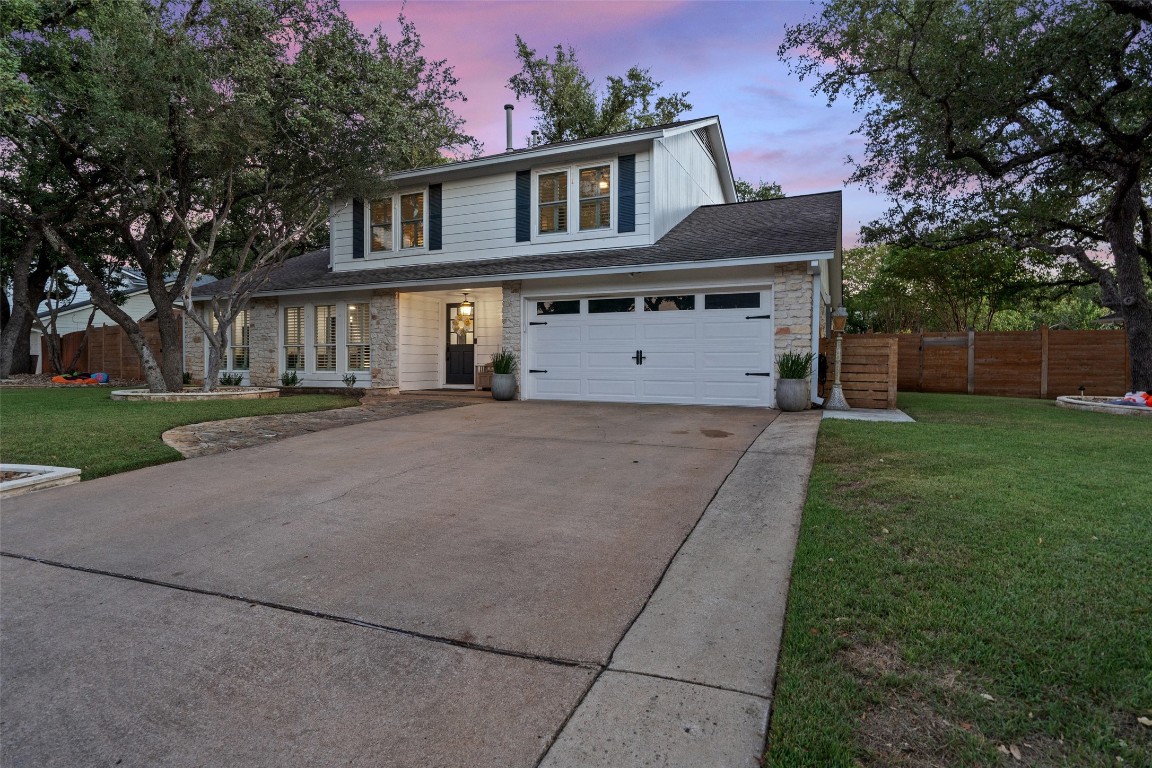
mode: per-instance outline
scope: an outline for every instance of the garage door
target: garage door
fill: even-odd
[[[771,288],[741,289],[667,295],[606,296],[528,301],[525,308],[527,322],[525,387],[527,399],[577,400],[759,406],[772,406],[774,387],[772,299]]]

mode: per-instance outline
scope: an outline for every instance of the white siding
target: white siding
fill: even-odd
[[[654,240],[661,238],[700,205],[724,203],[724,199],[720,176],[711,156],[691,131],[654,141],[652,172],[654,191],[650,196],[656,214],[653,223]]]
[[[76,309],[62,311],[57,318],[57,330],[60,335],[85,330],[88,318],[92,310],[91,304]],[[129,297],[120,308],[135,320],[140,320],[154,311],[154,306],[150,297],[146,291]],[[118,324],[104,313],[98,310],[93,318],[92,327],[99,327],[104,325],[113,326]],[[44,323],[48,325],[48,318],[44,317]],[[38,354],[34,348],[32,354]]]
[[[444,311],[444,301],[418,293],[400,293],[400,333],[399,384],[400,390],[431,389],[441,387],[440,360],[443,348],[441,326],[441,317]]]
[[[652,187],[650,153],[636,153],[635,190],[635,232],[619,234],[613,231],[594,236],[584,234],[526,243],[516,243],[515,172],[507,172],[481,178],[444,183],[442,201],[442,250],[380,254],[365,253],[364,259],[352,260],[352,226],[351,203],[337,203],[331,224],[334,268],[339,271],[455,261],[463,261],[610,248],[643,246],[652,244],[650,191]]]
[[[502,298],[501,291],[497,289],[478,295],[475,301],[476,335],[475,364],[479,366],[490,362],[492,354],[500,348],[503,328],[502,321]]]
[[[332,263],[352,261],[352,200],[343,200],[335,202],[332,208],[333,212],[330,221],[330,243],[332,250],[330,256]]]

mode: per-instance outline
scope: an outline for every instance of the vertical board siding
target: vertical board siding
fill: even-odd
[[[352,259],[353,224],[353,207],[352,202],[346,199],[335,202],[330,220],[330,245],[332,249],[330,256],[331,263],[346,262]]]
[[[531,240],[531,171],[517,171],[516,176],[516,211],[515,216],[516,242],[527,242]]]
[[[428,249],[434,251],[442,249],[442,184],[433,184],[429,186],[428,199]]]
[[[1044,329],[1026,332],[974,332],[970,338],[968,333],[866,334],[861,337],[894,338],[899,346],[899,389],[909,391],[957,393],[1046,398],[1078,394],[1081,385],[1089,395],[1118,395],[1132,388],[1126,335],[1123,330],[1074,331]]]
[[[691,132],[655,141],[652,163],[653,188],[650,195],[654,218],[654,241],[662,237],[699,206],[724,202],[720,177],[711,157]]]
[[[364,218],[364,201],[359,199],[353,199],[352,204],[352,258],[356,259],[360,259],[364,258],[364,243],[365,239]]]
[[[624,233],[630,233],[635,231],[635,155],[623,155],[618,158],[619,179],[618,188],[618,231]]]

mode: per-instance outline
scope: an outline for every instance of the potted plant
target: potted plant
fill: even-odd
[[[502,348],[491,356],[492,374],[491,390],[494,400],[514,400],[516,389],[516,374],[517,361],[514,351]]]
[[[784,411],[800,411],[806,409],[811,402],[808,378],[811,373],[815,354],[811,352],[803,353],[786,352],[778,357],[779,379],[777,385],[777,407]]]

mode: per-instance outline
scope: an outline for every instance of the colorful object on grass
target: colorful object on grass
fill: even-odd
[[[1109,401],[1109,404],[1118,405],[1140,407],[1148,407],[1152,408],[1152,394],[1144,391],[1129,392],[1121,399]]]
[[[57,384],[80,385],[88,385],[108,383],[110,377],[105,373],[87,373],[74,371],[67,374],[54,376],[52,377],[51,381]]]

